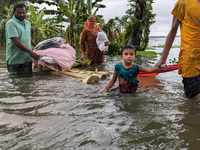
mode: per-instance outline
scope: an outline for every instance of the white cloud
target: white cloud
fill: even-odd
[[[106,22],[111,18],[120,17],[121,17],[126,13],[124,12],[128,9],[128,5],[127,7],[128,3],[127,0],[105,0],[101,3],[107,6],[105,7],[107,8],[99,9],[98,14],[99,14],[103,15]]]
[[[153,9],[153,13],[156,14],[155,20],[157,21],[152,25],[150,29],[151,31],[151,35],[154,36],[166,36],[168,33],[171,27],[172,21],[173,16],[172,16],[171,12],[177,0],[168,0],[170,1],[164,0],[154,0]],[[179,35],[179,32],[178,33]]]

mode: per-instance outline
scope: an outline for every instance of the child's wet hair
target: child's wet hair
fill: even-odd
[[[124,50],[127,49],[133,49],[135,53],[136,56],[136,48],[134,46],[130,45],[126,45],[122,47],[121,50],[121,55],[122,55]]]

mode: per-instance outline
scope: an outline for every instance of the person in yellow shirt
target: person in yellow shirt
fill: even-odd
[[[156,65],[159,67],[163,64],[165,64],[169,52],[174,40],[177,33],[178,28],[180,25],[181,37],[181,44],[179,56],[179,67],[178,72],[183,78],[184,90],[187,98],[191,98],[199,94],[200,92],[200,0],[178,0],[175,5],[173,11],[172,9],[173,20],[170,32],[168,34],[162,54],[160,59]]]

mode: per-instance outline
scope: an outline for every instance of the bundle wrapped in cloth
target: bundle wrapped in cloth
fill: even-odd
[[[107,35],[103,32],[98,32],[97,38],[96,41],[98,47],[100,51],[107,51],[108,50],[108,46],[105,46],[105,42],[109,41],[108,40]]]
[[[34,65],[36,66],[39,71],[40,71],[44,70],[42,68],[46,67],[52,70],[59,71],[64,71],[70,69],[73,65],[76,59],[76,53],[75,49],[68,44],[65,44],[57,42],[57,44],[56,44],[55,40],[49,39],[44,41],[43,41],[36,46],[35,52],[40,56],[41,56],[39,60],[33,60]],[[49,42],[51,41],[54,41],[53,43]],[[45,43],[49,43],[49,45],[47,44]],[[37,49],[40,48],[42,49]]]
[[[60,37],[54,37],[56,38],[51,38],[43,41],[39,43],[36,45],[34,50],[36,51],[39,50],[44,50],[48,48],[54,48],[52,47],[57,48],[61,47],[59,46],[63,44],[64,44],[64,39]]]

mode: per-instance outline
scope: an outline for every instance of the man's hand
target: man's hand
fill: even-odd
[[[31,52],[30,55],[33,59],[38,60],[40,59],[40,57],[37,53],[33,52]]]

